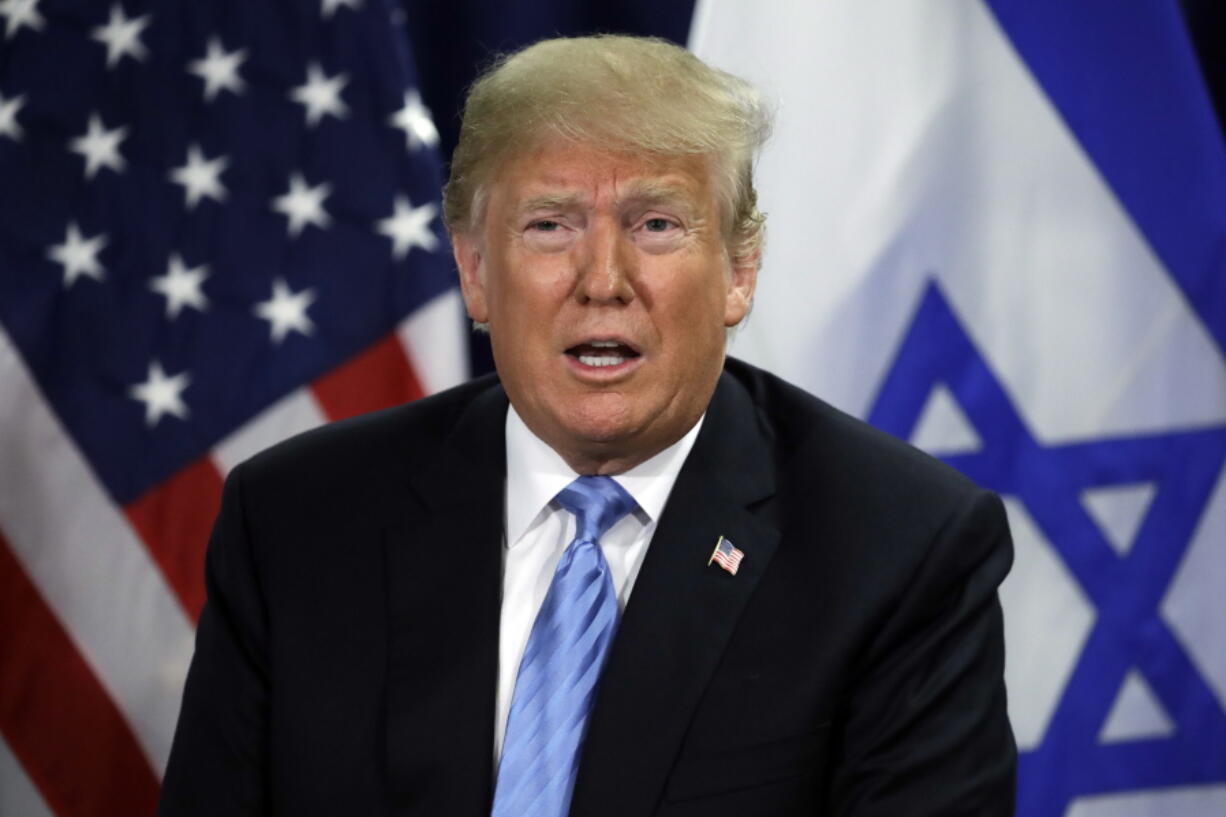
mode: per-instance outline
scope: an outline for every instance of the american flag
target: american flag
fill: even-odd
[[[276,3],[169,0],[0,0],[0,815],[151,815],[173,732],[203,594],[203,551],[226,471],[261,447],[318,423],[408,400],[457,382],[465,372],[457,294],[439,215],[437,133],[419,94],[403,21],[388,0],[285,0]]]
[[[744,557],[743,552],[737,548],[722,535],[718,540],[708,564],[716,563],[731,575],[736,575],[740,563]]]

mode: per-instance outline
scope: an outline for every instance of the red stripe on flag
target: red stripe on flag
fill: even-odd
[[[203,576],[205,552],[213,521],[219,509],[224,479],[211,458],[205,457],[189,465],[127,506],[125,510],[128,519],[144,542],[192,621],[197,621],[206,597]]]
[[[398,338],[393,334],[382,339],[361,353],[314,382],[311,388],[330,420],[336,420],[389,407],[421,398],[424,393],[413,367]]]
[[[50,808],[61,817],[101,817],[154,815],[159,790],[157,778],[127,724],[21,566],[6,539],[0,533],[0,691],[0,732]]]

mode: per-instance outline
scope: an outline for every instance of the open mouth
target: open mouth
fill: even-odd
[[[639,357],[640,353],[624,343],[611,341],[591,341],[576,345],[566,350],[566,354],[588,367],[600,368],[617,366]]]

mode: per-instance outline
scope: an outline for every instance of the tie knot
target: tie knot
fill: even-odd
[[[576,539],[595,543],[619,520],[636,507],[637,503],[616,481],[607,476],[581,476],[559,492],[556,498],[560,505],[574,515],[577,521]]]

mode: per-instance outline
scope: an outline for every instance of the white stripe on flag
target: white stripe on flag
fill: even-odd
[[[397,328],[397,337],[425,394],[432,394],[463,382],[468,371],[462,325],[463,303],[457,288],[441,294],[408,316]],[[328,418],[309,387],[302,387],[281,399],[215,446],[212,459],[223,476],[239,463],[279,441],[327,422]]]
[[[86,462],[45,403],[7,334],[0,330],[0,426],[8,431],[0,439],[0,524],[17,557],[131,727],[155,771],[160,775],[167,759],[179,707],[182,686],[193,647],[193,627],[141,541],[95,479]]]
[[[31,780],[5,740],[0,735],[0,817],[54,817],[52,812]]]
[[[295,390],[275,403],[233,433],[214,448],[212,458],[223,476],[244,460],[264,449],[295,434],[311,429],[327,421],[327,417],[308,387]]]
[[[396,332],[425,394],[433,394],[460,383],[466,379],[469,368],[467,360],[463,324],[464,309],[460,292],[458,288],[448,290],[416,310],[401,323]]]

